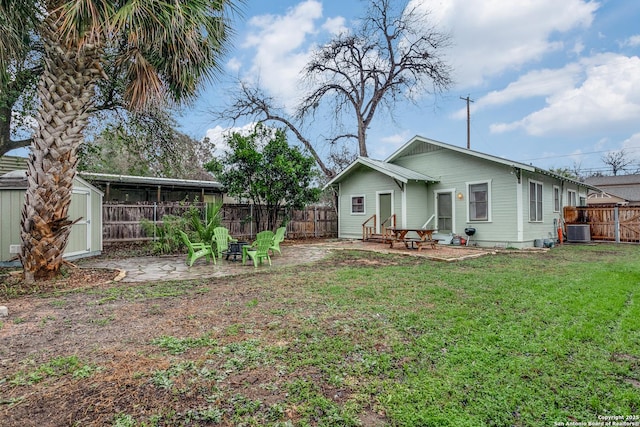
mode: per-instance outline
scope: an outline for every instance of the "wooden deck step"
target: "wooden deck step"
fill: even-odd
[[[390,240],[391,239],[387,236],[380,234],[373,234],[365,241],[374,242],[389,242]]]

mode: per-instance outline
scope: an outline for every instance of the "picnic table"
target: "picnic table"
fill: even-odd
[[[417,248],[420,252],[424,246],[429,246],[434,250],[438,241],[433,239],[433,233],[437,230],[433,229],[411,228],[395,228],[391,227],[386,229],[393,233],[391,241],[390,248],[393,248],[394,243],[403,242],[407,249]],[[410,237],[406,236],[411,232],[416,233],[418,237]]]

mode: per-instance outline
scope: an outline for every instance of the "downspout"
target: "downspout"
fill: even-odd
[[[514,168],[514,173],[517,179],[516,188],[516,199],[517,201],[516,206],[517,228],[517,241],[521,244],[524,240],[524,203],[523,198],[522,175],[522,170],[519,168]]]

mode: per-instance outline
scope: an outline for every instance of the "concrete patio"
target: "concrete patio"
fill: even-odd
[[[267,269],[279,268],[318,261],[328,256],[331,251],[342,250],[353,250],[372,251],[382,253],[421,257],[433,261],[457,261],[481,256],[496,252],[470,247],[440,246],[435,249],[411,250],[402,247],[390,249],[388,244],[364,242],[357,240],[329,240],[310,243],[285,242],[282,246],[282,255],[276,254],[271,257],[272,263],[271,267],[266,263],[256,268],[249,262],[245,265],[239,260],[218,259],[215,265],[201,258],[191,267],[185,265],[185,255],[173,256],[155,256],[108,259],[99,257],[95,258],[87,258],[76,262],[77,266],[89,268],[105,268],[121,270],[118,280],[125,282],[135,282],[181,280],[197,279],[213,277],[220,277],[243,274],[248,274]]]

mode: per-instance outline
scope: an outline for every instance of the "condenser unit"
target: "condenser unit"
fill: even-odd
[[[590,228],[590,224],[566,224],[567,232],[567,242],[591,242]]]

